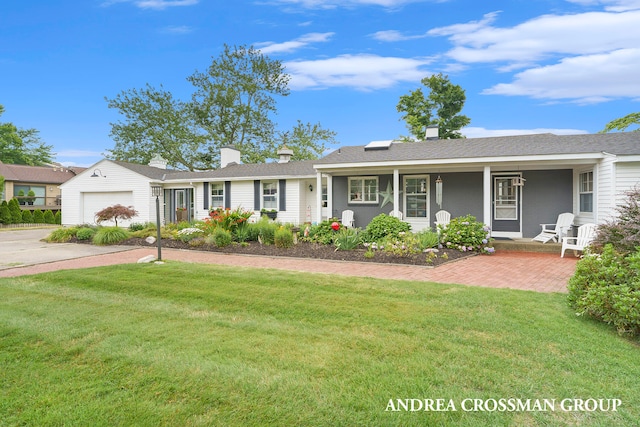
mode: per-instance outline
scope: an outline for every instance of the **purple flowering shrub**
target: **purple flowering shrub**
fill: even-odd
[[[494,252],[490,235],[490,228],[484,224],[477,221],[475,217],[471,215],[461,216],[463,217],[452,218],[447,227],[439,227],[441,234],[441,243],[445,248],[457,249],[464,252],[476,252],[490,254]]]

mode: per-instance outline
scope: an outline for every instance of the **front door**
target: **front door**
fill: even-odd
[[[492,237],[522,238],[521,221],[521,206],[522,188],[519,174],[493,175],[493,198],[492,202],[493,206],[492,215]]]

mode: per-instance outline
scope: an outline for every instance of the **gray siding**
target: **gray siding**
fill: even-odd
[[[571,169],[565,170],[548,170],[526,171],[522,173],[527,182],[523,188],[522,205],[522,227],[523,237],[535,237],[540,231],[540,224],[547,223],[555,223],[559,214],[565,212],[573,212],[573,173]]]
[[[441,209],[446,210],[451,213],[452,218],[470,214],[476,217],[477,221],[486,222],[483,216],[483,173],[479,172],[469,172],[465,173],[431,174],[430,184],[431,226],[435,220],[435,213]],[[439,174],[443,181],[442,202],[441,208],[436,204],[435,181]]]

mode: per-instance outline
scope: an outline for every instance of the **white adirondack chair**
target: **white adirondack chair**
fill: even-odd
[[[555,224],[540,224],[543,230],[537,236],[532,239],[532,241],[538,241],[545,243],[551,240],[556,242],[560,242],[562,238],[567,235],[568,231],[571,227],[575,216],[571,213],[563,213],[559,215]]]
[[[577,237],[566,237],[566,236],[562,238],[562,244],[561,257],[563,257],[566,250],[582,251],[592,242],[595,237],[597,228],[596,224],[591,223],[587,223],[580,226],[577,232]]]
[[[354,222],[354,212],[351,210],[344,210],[342,213],[341,222],[345,227],[349,228],[349,227],[353,228],[355,223]]]
[[[436,218],[435,225],[437,229],[439,224],[442,228],[446,228],[450,222],[451,216],[451,215],[448,211],[444,210],[440,210],[435,214]]]
[[[403,219],[403,213],[400,211],[392,211],[389,213],[389,217],[390,216],[396,217],[401,220]]]

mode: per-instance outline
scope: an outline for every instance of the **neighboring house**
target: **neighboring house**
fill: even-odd
[[[412,143],[390,142],[376,142],[363,146],[344,147],[315,162],[314,167],[326,179],[329,190],[328,211],[336,217],[345,209],[354,210],[356,227],[365,227],[375,215],[399,210],[415,231],[433,226],[436,212],[441,209],[449,211],[453,217],[471,214],[491,227],[493,237],[532,237],[539,233],[541,223],[554,223],[561,212],[573,212],[575,225],[591,222],[600,223],[615,214],[615,207],[624,200],[625,192],[640,183],[640,132],[572,135],[561,136],[550,134],[448,140],[435,139]]]
[[[615,214],[615,207],[624,201],[626,191],[640,184],[640,132],[560,136],[551,134],[446,140],[430,139],[421,142],[405,143],[388,141],[340,148],[321,159],[312,161],[289,161],[291,150],[283,149],[279,163],[240,164],[240,153],[230,146],[221,150],[221,168],[213,171],[187,172],[166,169],[166,163],[157,158],[148,166],[103,160],[62,185],[63,209],[62,224],[94,223],[95,212],[117,203],[136,208],[140,214],[132,222],[155,222],[155,200],[150,187],[161,186],[162,222],[205,218],[212,207],[252,209],[258,217],[262,208],[278,210],[278,220],[291,223],[318,222],[329,217],[340,217],[343,210],[354,210],[356,227],[364,227],[378,214],[399,211],[415,230],[433,228],[436,212],[441,209],[449,211],[453,217],[470,214],[490,226],[494,237],[533,237],[539,233],[541,223],[554,223],[561,212],[572,212],[575,216],[574,224],[601,223]]]
[[[254,212],[257,219],[262,209],[275,210],[279,221],[299,224],[310,221],[317,216],[315,211],[316,175],[312,161],[288,162],[293,151],[286,149],[280,150],[280,162],[261,164],[240,164],[240,152],[232,147],[224,147],[221,151],[221,168],[213,171],[189,172],[167,169],[165,161],[158,157],[154,158],[148,166],[108,160],[102,160],[62,186],[64,209],[62,215],[62,225],[95,224],[95,213],[108,206],[119,204],[132,207],[138,211],[138,216],[121,224],[125,226],[133,222],[156,222],[155,199],[152,192],[152,186],[161,186],[162,193],[159,199],[161,203],[161,219],[162,223],[207,218],[210,209],[218,207],[235,209],[239,207]]]
[[[7,164],[0,162],[0,174],[4,179],[4,188],[0,196],[0,201],[8,201],[14,198],[18,199],[21,209],[26,210],[51,210],[55,212],[61,209],[60,185],[82,172],[86,168],[64,167],[60,165],[42,166],[34,166]],[[33,195],[29,196],[31,190]]]

